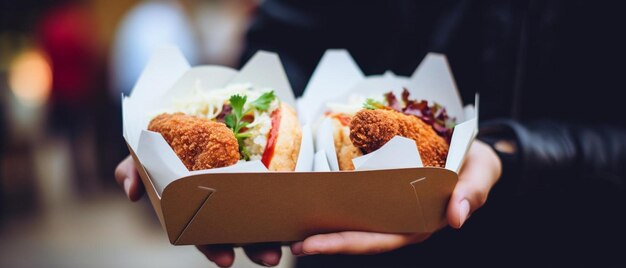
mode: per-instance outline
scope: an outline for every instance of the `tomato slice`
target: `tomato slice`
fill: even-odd
[[[349,126],[350,124],[351,118],[348,116],[344,114],[336,114],[332,117],[334,117],[344,126]]]
[[[272,123],[271,129],[268,135],[267,143],[261,159],[262,163],[268,168],[271,161],[274,155],[275,147],[278,135],[280,125],[281,117],[281,110],[280,108],[273,111],[271,115],[271,125]]]

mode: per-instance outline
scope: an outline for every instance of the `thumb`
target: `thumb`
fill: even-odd
[[[479,193],[477,189],[473,189],[470,187],[464,187],[464,183],[460,182],[456,186],[448,205],[447,214],[448,224],[454,228],[461,228],[461,227],[469,217],[471,213],[484,204],[486,200],[486,194]]]
[[[484,205],[491,189],[501,175],[501,162],[493,150],[485,144],[481,142],[475,142],[471,148],[467,159],[459,175],[459,179],[448,204],[447,213],[448,224],[456,229],[460,228],[474,211]]]

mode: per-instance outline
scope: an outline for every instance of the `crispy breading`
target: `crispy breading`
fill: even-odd
[[[372,110],[364,109],[356,113],[352,119],[350,127],[350,137],[355,146],[359,147],[364,153],[369,153],[378,149],[390,140],[397,135],[412,139],[416,142],[424,166],[440,167],[444,167],[449,147],[448,143],[433,130],[431,126],[425,123],[416,116],[408,115],[392,110],[380,109]]]
[[[160,133],[189,170],[201,170],[229,166],[237,163],[240,158],[238,143],[233,133],[225,124],[216,122],[206,119],[179,113],[169,114],[165,113],[157,116],[149,123],[148,130]]]

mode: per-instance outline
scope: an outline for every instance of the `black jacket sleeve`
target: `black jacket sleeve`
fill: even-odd
[[[583,125],[575,125],[549,121],[542,121],[523,124],[513,120],[494,120],[482,124],[479,139],[483,140],[495,147],[503,162],[503,174],[506,179],[500,182],[508,189],[518,193],[523,193],[536,188],[549,189],[561,187],[565,183],[578,183],[595,182],[612,185],[623,190],[626,184],[626,129],[614,126],[601,125],[597,126]],[[514,153],[506,153],[497,149],[496,143],[503,140],[513,141],[516,149]]]
[[[244,63],[259,49],[278,52],[296,96],[301,94],[318,61],[327,48],[347,48],[366,74],[375,74],[394,65],[387,61],[394,58],[394,51],[403,58],[422,58],[411,53],[422,50],[429,50],[430,46],[397,47],[389,42],[398,38],[393,34],[413,24],[428,30],[420,31],[419,40],[430,40],[429,29],[436,26],[422,21],[406,21],[402,18],[420,17],[412,13],[421,10],[413,1],[388,1],[384,3],[361,1],[304,1],[274,0],[263,2],[258,9],[246,37],[246,47],[240,63]],[[579,125],[547,121],[527,123],[522,123],[512,120],[496,120],[482,124],[480,138],[494,145],[498,140],[507,139],[515,141],[518,149],[515,154],[499,153],[504,165],[503,178],[498,185],[509,187],[514,191],[529,192],[535,188],[553,188],[562,186],[563,182],[582,181],[595,181],[623,188],[626,184],[626,127]],[[427,10],[447,18],[446,13],[430,6]],[[499,111],[488,114],[492,117],[497,116],[507,116]],[[419,62],[406,62],[412,71]],[[502,99],[492,99],[491,111],[497,104]],[[491,96],[499,94],[504,96],[501,91],[492,91]],[[502,83],[493,88],[499,88],[506,83]],[[563,92],[553,91],[556,96]],[[505,65],[498,61],[497,66]]]

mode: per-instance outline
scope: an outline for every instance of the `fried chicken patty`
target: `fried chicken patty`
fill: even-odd
[[[149,123],[148,130],[160,133],[171,147],[184,164],[190,171],[208,169],[229,166],[237,163],[240,158],[238,143],[233,133],[225,124],[216,122],[206,119],[179,113],[169,114],[165,113],[157,116]]]
[[[355,114],[350,123],[350,138],[355,146],[359,148],[365,153],[369,153],[378,149],[390,140],[397,135],[412,139],[416,142],[424,166],[440,167],[444,167],[449,147],[448,143],[433,130],[431,126],[425,123],[416,116],[408,115],[392,110],[379,109],[373,110],[363,109]]]

